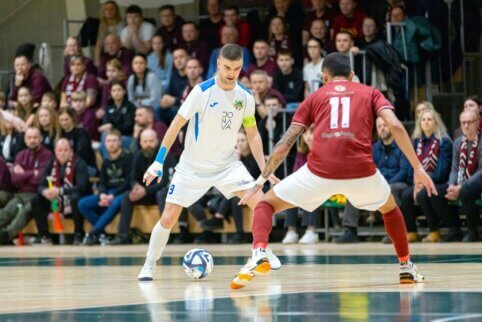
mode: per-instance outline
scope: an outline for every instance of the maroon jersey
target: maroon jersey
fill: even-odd
[[[313,141],[311,150],[308,156],[308,168],[315,174],[321,177],[331,179],[352,179],[372,176],[376,170],[372,157],[372,131],[377,113],[384,108],[394,109],[391,103],[376,89],[362,84],[345,81],[333,81],[319,89],[306,99],[298,108],[291,123],[308,127],[314,123]]]

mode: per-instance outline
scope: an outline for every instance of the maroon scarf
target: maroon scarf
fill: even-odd
[[[73,92],[84,91],[85,81],[86,83],[87,72],[84,72],[80,80],[80,81],[77,82],[73,74],[71,74],[68,78],[65,91],[67,100],[68,103],[71,104],[71,96]]]
[[[462,141],[459,152],[459,167],[457,179],[457,184],[461,184],[465,182],[475,172],[478,162],[477,157],[478,151],[478,147],[480,136],[480,132],[478,132],[475,138],[472,143],[471,148],[469,154],[469,146],[467,138],[464,134]]]
[[[424,149],[423,142],[422,138],[419,138],[417,146],[416,151],[419,161],[423,164],[423,169],[427,172],[434,172],[436,168],[438,157],[440,141],[434,137],[429,143],[430,145],[429,149]]]
[[[74,155],[66,164],[63,178],[60,177],[60,165],[59,161],[55,158],[51,173],[52,181],[55,187],[60,188],[72,188],[74,185],[74,168],[76,159]],[[64,214],[71,214],[72,212],[71,200],[69,195],[64,194],[59,197],[59,211]]]

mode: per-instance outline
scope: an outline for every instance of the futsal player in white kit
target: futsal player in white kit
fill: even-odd
[[[217,75],[195,86],[181,107],[166,133],[155,161],[147,170],[144,176],[144,182],[148,185],[157,178],[161,180],[165,157],[183,126],[189,121],[184,148],[169,187],[164,212],[152,231],[145,263],[138,277],[139,281],[149,281],[153,280],[157,260],[160,258],[169,238],[170,231],[177,221],[183,207],[189,207],[207,192],[213,186],[228,198],[235,196],[242,198],[247,190],[256,185],[255,181],[235,154],[235,148],[238,132],[242,125],[245,129],[250,147],[260,169],[264,169],[265,163],[261,138],[258,132],[255,119],[255,106],[254,99],[250,91],[237,82],[243,63],[242,48],[235,44],[227,44],[222,47],[217,61],[218,71]],[[274,254],[269,250],[268,255],[272,269],[280,268],[281,264]],[[264,194],[260,192],[246,202],[252,210]],[[274,176],[270,178],[273,182],[277,180]]]

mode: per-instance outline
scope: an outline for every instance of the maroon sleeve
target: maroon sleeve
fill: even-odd
[[[372,93],[372,104],[373,112],[375,115],[379,115],[378,114],[381,110],[386,108],[394,110],[393,106],[384,96],[378,89],[374,89]]]
[[[294,115],[292,120],[292,124],[297,124],[302,125],[306,127],[308,127],[313,123],[313,119],[311,111],[312,111],[312,105],[313,97],[317,95],[310,95],[308,98],[303,101],[297,109],[295,115]]]
[[[85,86],[86,90],[91,89],[93,89],[98,90],[99,86],[99,84],[94,74],[88,74],[86,80]]]
[[[251,33],[249,24],[245,21],[241,21],[238,25],[237,27],[239,34],[239,38],[238,43],[241,47],[245,47],[249,48],[250,46],[250,33]]]
[[[67,83],[69,78],[67,77],[65,77],[62,82],[61,88],[61,92],[63,93],[66,92]]]
[[[40,103],[43,93],[47,92],[52,90],[50,85],[48,81],[45,77],[41,72],[37,70],[32,76],[31,85],[33,101],[37,103]]]

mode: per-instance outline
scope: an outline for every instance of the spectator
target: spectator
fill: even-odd
[[[201,31],[200,38],[208,42],[211,50],[218,47],[220,43],[220,39],[219,32],[224,23],[223,16],[221,10],[221,0],[207,0],[205,1],[208,17],[200,20],[199,24],[199,28]]]
[[[86,101],[86,108],[94,107],[96,103],[99,85],[96,78],[93,74],[88,74],[82,56],[78,55],[74,55],[70,57],[70,68],[71,72],[70,76],[65,78],[62,84],[62,90],[60,103],[60,107],[66,107],[71,105],[72,101],[72,93],[81,91],[85,92],[87,96]]]
[[[91,140],[86,130],[78,125],[76,118],[76,112],[71,108],[61,108],[59,112],[60,137],[68,140],[74,152],[86,162],[89,169],[89,176],[94,176],[97,172],[95,157],[91,144]]]
[[[378,35],[378,29],[375,21],[374,18],[368,16],[364,18],[362,28],[363,36],[359,40],[355,42],[358,48],[363,50],[365,47],[379,40],[380,38]]]
[[[58,109],[58,104],[57,99],[54,92],[45,92],[42,96],[40,106],[45,107],[47,107],[55,111]]]
[[[333,45],[329,38],[328,28],[326,26],[323,20],[319,19],[312,20],[312,22],[308,30],[310,31],[303,35],[308,38],[303,38],[303,46],[306,47],[308,40],[311,38],[315,38],[319,40],[322,46],[322,51],[324,55],[329,52],[333,52]],[[307,51],[305,55],[307,58]]]
[[[256,70],[262,70],[266,72],[270,76],[268,77],[273,77],[275,71],[277,67],[276,63],[270,59],[269,54],[269,48],[270,44],[264,39],[259,39],[254,42],[253,47],[253,54],[255,59],[255,63],[248,66],[245,75],[242,77],[245,78],[244,83],[249,82],[250,77],[252,72]]]
[[[302,244],[313,244],[319,241],[318,235],[315,231],[317,222],[318,209],[310,213],[298,208],[293,208],[286,211],[286,220],[287,232],[282,241],[283,244],[290,244],[298,242]],[[313,137],[313,132],[314,126],[312,126],[302,134],[302,138],[296,154],[295,163],[292,172],[296,171],[306,163],[308,154],[312,145]],[[302,225],[307,227],[304,234],[300,240],[296,231],[297,227],[298,216],[301,212]]]
[[[470,95],[472,96],[467,97],[464,102],[464,110],[471,110],[476,114],[480,116],[481,114],[482,116],[482,101],[479,97],[475,95]],[[463,133],[461,127],[459,127],[459,128],[455,130],[454,138],[457,138],[463,135]],[[479,117],[479,132],[482,133],[482,118]]]
[[[307,46],[308,55],[310,61],[304,66],[303,71],[303,80],[305,84],[304,97],[306,98],[322,86],[322,75],[321,66],[323,61],[322,52],[321,42],[314,38],[313,38],[308,41]]]
[[[57,114],[55,110],[50,107],[41,105],[38,109],[36,113],[34,118],[33,127],[37,128],[40,132],[42,137],[41,141],[42,145],[48,149],[53,152],[54,150],[54,145],[55,141],[59,138],[60,132],[60,128]]]
[[[395,141],[386,122],[379,116],[376,120],[376,127],[378,136],[378,140],[373,145],[373,159],[377,168],[384,177],[390,186],[393,195],[397,204],[401,204],[400,198],[402,193],[408,186],[408,172],[410,165]],[[346,206],[343,221],[343,225],[346,229],[345,233],[341,236],[335,239],[335,243],[351,243],[358,242],[357,229],[359,216],[362,210],[354,208],[348,200]],[[409,234],[409,240],[413,241],[413,236]],[[389,242],[389,238],[385,236],[384,241]]]
[[[107,68],[106,74],[107,76],[107,80],[102,87],[102,95],[101,108],[97,109],[96,116],[98,119],[102,119],[105,111],[105,107],[108,103],[111,96],[111,87],[114,82],[119,82],[126,85],[127,78],[123,71],[122,72],[122,67],[121,63],[118,59],[114,58],[107,62],[106,68]]]
[[[99,141],[98,121],[95,115],[94,109],[86,107],[86,103],[87,97],[86,93],[81,91],[82,92],[74,92],[72,95],[72,99],[71,106],[76,113],[76,118],[79,125],[83,127],[87,132],[89,136],[92,141]]]
[[[430,102],[426,101],[421,101],[423,102],[418,103],[415,110],[415,117],[416,125],[419,121],[419,119],[422,113],[426,109],[433,111],[435,111],[435,109],[434,105]]]
[[[419,240],[417,232],[416,221],[417,211],[415,207],[415,200],[419,203],[422,212],[426,217],[430,233],[427,237],[423,239],[423,242],[438,242],[440,238],[439,225],[440,219],[452,229],[456,228],[451,224],[450,217],[450,211],[444,199],[444,194],[440,191],[448,189],[446,183],[449,177],[451,160],[452,143],[446,132],[445,126],[442,121],[439,114],[435,110],[425,109],[420,114],[420,116],[415,125],[415,129],[412,136],[416,153],[423,166],[425,171],[429,174],[436,186],[439,192],[438,196],[432,195],[429,200],[427,193],[418,186],[410,186],[402,192],[401,199],[401,208],[405,218],[409,241],[414,242]],[[412,183],[413,168],[409,168],[409,182]],[[455,238],[458,236],[453,236],[450,238]]]
[[[99,67],[98,70],[98,81],[103,85],[108,82],[107,67],[107,63],[113,59],[117,59],[121,65],[121,69],[125,77],[129,77],[132,73],[132,61],[134,54],[134,52],[122,46],[120,39],[116,34],[107,34],[104,39],[104,49],[102,54],[101,54]]]
[[[12,85],[9,98],[11,105],[16,106],[18,87],[25,86],[31,89],[33,98],[34,104],[39,104],[43,94],[48,91],[53,91],[47,79],[39,69],[33,67],[32,63],[26,55],[20,55],[15,58],[14,63],[15,76]]]
[[[305,15],[303,9],[297,5],[291,0],[277,0],[273,1],[274,6],[270,7],[266,21],[270,21],[275,16],[279,16],[284,18],[285,23],[288,27],[289,33],[288,37],[293,45],[292,49],[294,54],[295,64],[297,67],[301,68],[302,64],[302,49],[301,45],[303,24]]]
[[[7,163],[12,163],[15,159],[17,153],[25,148],[24,138],[22,132],[18,132],[11,123],[6,121],[2,119],[0,122],[0,147],[1,155]],[[3,113],[11,114],[13,113],[8,110]]]
[[[38,237],[32,242],[35,244],[51,245],[52,241],[50,237],[48,221],[48,216],[51,209],[51,201],[57,198],[59,206],[59,211],[65,216],[72,216],[74,223],[74,228],[75,232],[73,241],[74,245],[80,245],[83,240],[83,218],[78,209],[78,202],[80,198],[86,195],[90,192],[90,188],[88,176],[87,165],[78,154],[75,153],[68,139],[63,138],[58,140],[55,145],[55,158],[48,163],[41,181],[38,187],[38,194],[31,202],[32,214],[35,220],[38,232]],[[53,188],[49,188],[48,177],[52,180]]]
[[[297,68],[293,67],[294,61],[292,52],[289,50],[280,50],[278,53],[277,63],[278,69],[275,73],[273,79],[273,88],[282,93],[284,93],[284,97],[287,103],[298,103],[302,101],[304,96],[303,77],[303,72]]]
[[[104,159],[108,158],[108,151],[105,146],[106,134],[115,129],[121,133],[121,145],[125,148],[129,148],[131,144],[134,124],[134,119],[136,108],[126,97],[126,91],[124,85],[120,82],[114,82],[111,87],[111,98],[106,106],[102,124],[98,129],[102,134],[101,143],[99,150]]]
[[[18,90],[18,99],[15,111],[16,116],[20,118],[29,126],[32,124],[34,116],[36,109],[33,104],[31,92],[29,88],[24,86],[20,86]]]
[[[133,139],[131,143],[130,149],[134,154],[139,148],[139,144],[140,134],[146,129],[152,129],[156,132],[159,142],[161,142],[167,130],[167,127],[165,123],[155,120],[154,110],[149,106],[139,106],[135,111],[134,125],[133,134]],[[171,152],[175,154],[171,148]],[[177,145],[174,143],[173,147]],[[178,145],[177,147],[178,151],[179,149]],[[176,152],[179,154],[179,151]]]
[[[158,78],[161,84],[162,88],[162,92],[166,92],[170,80],[173,67],[173,60],[171,52],[166,48],[163,38],[159,35],[155,35],[152,39],[152,51],[147,58],[147,63],[149,70],[153,71]]]
[[[186,64],[186,74],[188,81],[188,82],[187,86],[183,89],[183,93],[181,99],[181,104],[183,104],[189,94],[195,86],[203,81],[202,75],[203,71],[203,69],[199,60],[195,58],[189,58]]]
[[[136,54],[132,62],[133,74],[129,77],[127,87],[129,101],[131,101],[135,106],[146,105],[152,106],[157,111],[160,109],[159,104],[159,99],[162,93],[162,88],[159,80],[154,73],[147,68],[147,60],[145,55],[141,54]]]
[[[224,9],[224,24],[229,26],[233,26],[237,29],[239,37],[237,44],[243,47],[249,47],[251,43],[251,28],[249,24],[240,17],[239,10],[237,6],[232,5]]]
[[[207,71],[208,69],[210,53],[210,48],[208,43],[203,40],[199,39],[199,28],[197,24],[193,22],[185,22],[182,27],[182,41],[179,47],[186,49],[190,57],[196,58],[201,62],[203,69]]]
[[[83,61],[85,66],[85,68],[88,74],[97,75],[97,69],[94,64],[93,60],[87,57],[83,56],[81,46],[78,38],[73,36],[69,36],[66,41],[64,51],[64,62],[63,66],[64,72],[64,77],[67,77],[71,75],[70,62],[71,56],[78,55],[82,56]]]
[[[303,36],[303,46],[305,46],[309,38],[313,37],[317,38],[311,30],[313,27],[313,22],[316,20],[320,21],[323,24],[316,24],[318,29],[323,28],[324,26],[325,33],[328,34],[328,30],[332,27],[332,23],[335,15],[334,10],[326,5],[326,0],[311,0],[312,7],[312,11],[306,15],[305,14],[302,34]]]
[[[340,32],[342,31],[346,31],[350,32],[355,39],[362,37],[362,29],[363,21],[365,14],[361,10],[357,8],[357,4],[356,0],[340,0],[339,5],[340,13],[334,17],[333,22],[332,38]]]
[[[162,121],[167,124],[170,124],[172,115],[176,115],[182,97],[182,93],[188,82],[186,74],[186,64],[189,57],[187,51],[183,48],[176,48],[173,53],[174,66],[175,68],[172,73],[171,78],[167,92],[161,97],[160,104],[161,108],[166,111],[162,112],[161,113],[160,121]]]
[[[287,27],[285,23],[284,18],[279,16],[275,16],[271,18],[269,26],[268,37],[270,43],[270,47],[268,53],[269,57],[273,60],[276,61],[278,51],[281,49],[291,49],[292,45],[291,41],[288,36]]]
[[[234,197],[228,200],[223,196],[221,201],[215,213],[211,219],[200,222],[201,227],[206,230],[212,230],[224,227],[223,226],[223,219],[229,220],[231,215],[234,219],[236,232],[228,241],[229,244],[236,244],[245,242],[243,227],[243,207],[238,205],[239,199],[238,197]],[[238,136],[236,150],[240,160],[254,178],[259,176],[261,172],[252,154],[244,129],[242,129],[238,132]]]
[[[102,5],[100,17],[100,21],[94,55],[95,59],[95,63],[98,67],[101,61],[101,57],[102,51],[103,41],[108,34],[112,34],[116,35],[120,37],[122,31],[125,26],[125,24],[121,16],[119,7],[115,1],[108,0],[110,1],[105,1]]]
[[[123,150],[121,146],[121,134],[117,129],[112,129],[106,135],[105,143],[108,153],[108,157],[104,159],[100,173],[99,190],[99,194],[95,194],[84,197],[78,202],[78,208],[83,217],[87,219],[92,226],[90,232],[86,234],[82,244],[86,245],[91,245],[98,244],[100,235],[104,232],[104,228],[109,224],[120,211],[123,194],[129,189],[131,170],[132,155],[128,152]]]
[[[175,7],[172,5],[164,5],[160,7],[159,11],[161,27],[157,28],[156,35],[161,35],[165,43],[165,47],[172,52],[179,46],[182,40],[182,27],[184,20],[180,16],[176,15],[175,11]]]
[[[155,29],[153,25],[147,22],[143,21],[143,15],[142,10],[139,6],[135,5],[130,5],[126,10],[126,20],[127,24],[125,28],[121,31],[121,39],[123,46],[137,53],[148,54],[151,48],[150,40],[154,34]]]
[[[250,80],[251,84],[251,88],[255,102],[256,109],[257,113],[256,116],[258,120],[263,119],[268,115],[267,109],[264,104],[264,101],[267,96],[277,96],[282,106],[285,106],[286,104],[283,94],[274,89],[270,87],[267,73],[262,70],[257,70],[251,74],[251,78]]]
[[[17,191],[4,207],[0,211],[0,244],[4,244],[16,236],[27,224],[30,218],[31,208],[29,202],[36,196],[36,192],[46,166],[53,155],[51,151],[41,145],[41,135],[39,130],[35,128],[29,128],[25,133],[25,144],[27,148],[19,152],[10,170],[11,180]]]
[[[232,26],[224,25],[221,29],[221,47],[216,48],[212,51],[209,62],[209,67],[206,78],[208,79],[214,76],[214,75],[217,70],[217,61],[219,56],[219,52],[222,46],[228,43],[236,43],[238,39],[238,32],[236,28]],[[243,55],[243,71],[246,71],[248,67],[252,62],[251,55],[249,51],[246,47],[242,47]]]
[[[336,33],[335,42],[336,50],[341,53],[348,55],[352,54],[356,56],[359,52],[359,48],[354,46],[354,41],[353,37],[351,33],[347,31],[340,31],[337,35]],[[352,81],[359,83],[360,81],[356,74],[360,74],[360,69],[361,67],[358,60],[355,58],[354,63],[353,61],[355,74],[353,77]]]
[[[132,167],[130,181],[130,189],[123,194],[121,206],[121,216],[119,225],[118,234],[113,240],[109,242],[109,245],[114,245],[127,244],[130,242],[128,236],[133,210],[134,205],[156,205],[156,193],[168,184],[169,177],[165,174],[160,183],[156,182],[146,187],[143,181],[143,177],[146,170],[154,160],[159,147],[159,143],[156,132],[151,129],[146,129],[141,134],[140,141],[141,149],[135,153],[132,163]],[[168,169],[174,167],[175,160],[172,154],[168,154],[164,167],[164,172],[169,174]]]
[[[481,132],[479,130],[479,126],[480,116],[470,109],[466,109],[460,115],[460,122],[463,133],[463,136],[456,139],[454,143],[452,162],[452,167],[448,183],[445,189],[438,190],[441,195],[445,194],[445,198],[452,201],[460,200],[462,213],[467,216],[466,223],[468,229],[467,233],[463,239],[463,242],[476,242],[480,240],[478,230],[480,223],[480,218],[479,209],[476,202],[481,196],[482,190],[482,145],[480,141]],[[452,216],[447,224],[452,230],[444,241],[453,241],[458,240],[461,232],[456,230],[460,225],[458,215],[449,214]],[[451,233],[454,238],[449,238]]]

